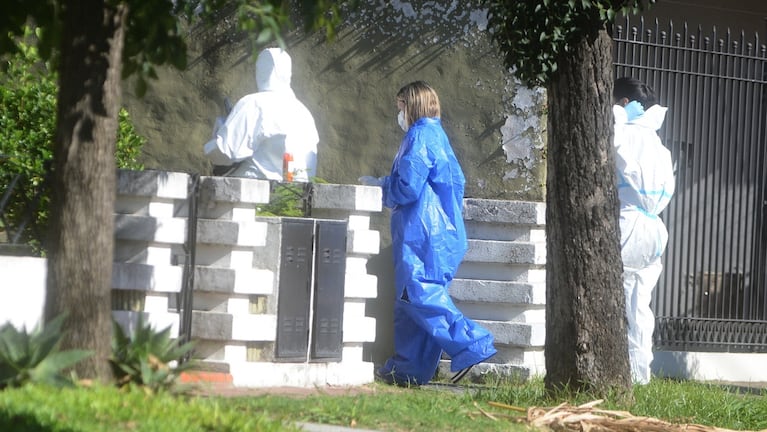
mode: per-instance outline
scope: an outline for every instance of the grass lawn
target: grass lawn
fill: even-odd
[[[314,391],[307,395],[244,394],[234,397],[149,394],[139,389],[122,391],[109,387],[84,387],[63,389],[35,386],[0,391],[0,431],[59,431],[63,432],[86,431],[169,431],[297,431],[296,422],[319,423],[385,431],[516,431],[531,430],[518,420],[524,413],[505,406],[513,406],[525,410],[530,407],[553,407],[565,402],[575,406],[592,401],[588,395],[547,398],[540,379],[524,383],[499,382],[492,385],[453,387],[437,385],[414,389],[398,388],[376,383],[357,391],[342,395]],[[635,403],[631,406],[619,406],[607,400],[597,406],[602,409],[628,411],[635,416],[647,416],[678,424],[693,423],[737,430],[767,430],[767,391],[740,392],[714,385],[658,379],[634,389]]]

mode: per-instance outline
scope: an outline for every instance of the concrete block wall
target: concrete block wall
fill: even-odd
[[[212,370],[229,372],[235,385],[248,387],[354,385],[373,381],[373,364],[363,360],[363,343],[375,343],[376,319],[367,315],[366,302],[377,297],[378,276],[368,273],[368,261],[380,252],[380,233],[371,227],[371,215],[381,212],[381,188],[351,185],[313,184],[310,196],[311,218],[347,221],[342,353],[340,362],[274,362],[279,285],[281,218],[256,216],[257,207],[269,201],[270,183],[256,180],[216,177],[200,177],[191,338],[197,342],[195,356]],[[499,353],[487,362],[473,369],[472,375],[490,371],[527,377],[543,373],[545,294],[545,252],[544,207],[543,203],[466,199],[464,216],[469,237],[469,249],[449,290],[462,311],[494,332]],[[173,336],[179,336],[178,298],[183,285],[190,176],[183,173],[152,171],[119,171],[115,212],[115,247],[113,277],[113,315],[125,328],[135,325],[140,314],[159,330],[170,326]],[[32,327],[39,319],[44,298],[44,275],[35,284],[37,296],[26,296],[21,303],[0,312],[0,323],[8,321]],[[21,273],[13,277],[12,270],[24,268],[8,256],[0,261],[3,276],[26,286],[24,292],[30,293],[32,281]],[[45,267],[44,259],[23,258],[24,263]],[[26,311],[22,320],[8,311]]]
[[[345,185],[313,185],[311,196],[315,217],[348,220],[342,358],[340,362],[275,362],[273,357],[277,328],[278,269],[280,256],[281,218],[256,216],[256,207],[269,201],[270,182],[238,178],[200,177],[191,338],[197,342],[195,356],[212,370],[228,372],[237,386],[310,386],[363,384],[373,380],[373,364],[362,361],[362,344],[375,340],[375,318],[365,316],[365,299],[376,297],[377,279],[366,271],[367,258],[379,252],[379,232],[369,229],[370,213],[382,211],[380,189]],[[116,238],[113,289],[115,316],[124,326],[134,325],[140,312],[158,329],[170,325],[175,336],[179,333],[178,295],[183,285],[183,267],[187,254],[184,248],[189,212],[187,199],[190,177],[184,173],[119,171],[116,210]]]
[[[545,268],[546,252],[545,229],[545,204],[537,202],[505,201],[481,199],[465,199],[464,204],[464,215],[469,243],[468,251],[450,287],[450,293],[458,307],[469,317],[486,327],[493,333],[498,353],[487,362],[474,367],[470,373],[474,376],[492,372],[524,379],[545,373],[543,352],[545,339]],[[449,375],[449,362],[443,361],[439,370]]]

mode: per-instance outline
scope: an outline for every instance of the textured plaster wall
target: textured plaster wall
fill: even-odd
[[[333,183],[354,183],[360,175],[386,175],[402,135],[396,123],[395,93],[403,84],[418,79],[427,80],[439,93],[443,109],[443,123],[467,176],[467,197],[527,200],[544,200],[545,92],[521,87],[504,66],[496,47],[491,43],[486,31],[486,12],[468,7],[464,1],[395,1],[370,0],[359,9],[348,13],[346,23],[332,42],[327,42],[322,34],[293,33],[286,40],[294,64],[293,89],[313,113],[320,133],[318,176]],[[194,29],[188,34],[191,51],[189,70],[182,72],[164,68],[146,98],[135,99],[129,82],[125,89],[125,101],[140,131],[149,138],[144,159],[148,168],[208,173],[210,168],[200,149],[209,138],[214,117],[223,113],[225,97],[234,103],[239,97],[256,90],[251,46],[234,31],[234,18],[223,19],[216,30]]]

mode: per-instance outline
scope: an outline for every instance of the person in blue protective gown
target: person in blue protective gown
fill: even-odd
[[[467,238],[462,214],[465,177],[441,124],[439,99],[436,92],[422,80],[404,86],[397,94],[398,122],[406,133],[393,162],[390,175],[378,178],[366,176],[360,178],[360,183],[381,186],[384,206],[391,209],[391,230],[396,287],[394,311],[394,337],[395,353],[376,372],[377,378],[391,384],[406,385],[423,385],[434,377],[443,351],[450,355],[454,383],[463,378],[471,367],[488,359],[496,353],[493,336],[490,332],[462,314],[449,295],[448,288],[467,249]]]
[[[614,82],[614,102],[616,165],[620,211],[621,248],[623,267],[623,284],[625,293],[628,328],[629,357],[633,381],[638,384],[646,384],[650,381],[652,356],[652,337],[655,325],[654,315],[650,306],[652,293],[662,271],[661,257],[666,247],[668,236],[667,230],[659,215],[668,205],[675,189],[675,182],[672,159],[669,151],[662,143],[657,131],[662,126],[667,109],[659,105],[652,89],[637,79],[623,77]]]

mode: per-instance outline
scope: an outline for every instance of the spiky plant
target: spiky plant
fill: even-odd
[[[64,375],[63,371],[91,355],[91,352],[83,350],[59,350],[59,343],[62,335],[61,327],[65,317],[62,315],[42,325],[38,325],[30,334],[24,327],[20,330],[10,323],[4,324],[0,329],[0,390],[9,387],[19,387],[28,383],[40,383],[54,385],[67,385],[72,383],[71,378]]]

